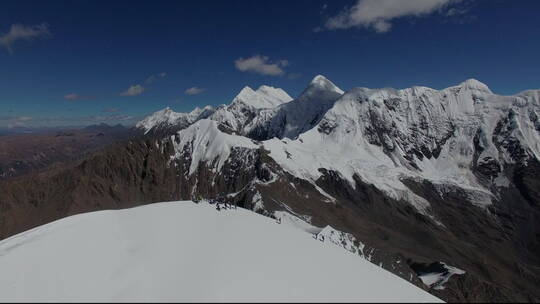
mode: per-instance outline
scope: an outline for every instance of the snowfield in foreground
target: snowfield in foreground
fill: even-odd
[[[404,301],[441,302],[437,298],[394,275],[332,244],[317,241],[309,234],[290,225],[278,223],[274,220],[240,208],[217,211],[214,206],[205,203],[195,204],[191,202],[169,202],[116,211],[101,211],[69,217],[14,236],[0,242],[0,301],[281,301]]]

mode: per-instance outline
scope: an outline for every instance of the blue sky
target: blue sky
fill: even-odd
[[[293,97],[299,94],[313,76],[323,74],[345,90],[358,86],[403,88],[415,85],[423,85],[439,89],[457,84],[468,78],[475,78],[487,84],[497,94],[514,94],[523,90],[540,88],[540,0],[368,0],[218,1],[3,1],[0,13],[0,128],[23,126],[83,125],[99,122],[130,124],[149,113],[169,106],[178,111],[190,111],[194,106],[215,105],[229,102],[243,86],[271,85],[283,88]]]

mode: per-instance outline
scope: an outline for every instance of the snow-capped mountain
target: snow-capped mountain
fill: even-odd
[[[143,130],[145,134],[146,134],[152,131],[156,133],[173,130],[182,129],[190,125],[200,119],[206,118],[210,116],[214,113],[214,108],[210,106],[207,106],[203,108],[196,107],[191,113],[181,113],[175,112],[168,107],[152,114],[136,124],[136,128]]]
[[[429,213],[429,202],[404,185],[403,178],[428,180],[442,191],[449,187],[458,187],[471,202],[480,206],[490,205],[498,194],[498,188],[507,184],[507,177],[502,173],[504,166],[540,157],[540,123],[538,119],[539,105],[538,92],[530,91],[514,96],[500,96],[493,94],[487,86],[473,79],[440,91],[424,87],[416,87],[401,90],[356,88],[345,93],[326,78],[320,75],[315,77],[299,97],[287,103],[288,95],[281,90],[262,86],[257,92],[245,87],[230,105],[218,108],[208,119],[216,122],[210,129],[207,122],[196,124],[203,117],[189,114],[192,127],[187,126],[186,120],[181,120],[178,128],[189,128],[176,136],[182,140],[177,150],[184,151],[187,138],[197,143],[193,136],[219,138],[217,134],[207,135],[208,130],[237,134],[237,143],[248,142],[247,137],[261,141],[257,147],[268,151],[273,159],[290,174],[315,183],[323,175],[319,169],[333,170],[353,186],[355,176],[383,191],[394,199],[408,201],[421,213],[429,216],[436,221],[436,216]],[[227,156],[234,144],[218,148],[222,154],[209,153],[212,157],[222,159]],[[268,92],[272,92],[277,102],[261,102]],[[170,109],[150,116],[147,120],[163,121],[155,118],[156,114],[171,115]],[[149,123],[140,123],[148,129]],[[215,159],[205,159],[211,164]],[[175,119],[166,119],[170,124]],[[177,113],[175,117],[186,117]]]
[[[538,164],[540,153],[539,91],[527,91],[514,96],[501,96],[494,94],[484,83],[470,79],[458,85],[441,90],[424,87],[415,87],[401,90],[357,88],[344,92],[323,76],[315,77],[299,97],[279,105],[251,111],[248,120],[232,111],[238,102],[222,107],[222,114],[199,120],[173,136],[174,148],[171,163],[179,161],[190,168],[183,173],[195,185],[189,190],[190,194],[209,191],[200,189],[238,180],[240,172],[256,170],[255,177],[241,187],[227,186],[224,193],[233,200],[248,200],[250,208],[269,214],[283,208],[298,215],[314,219],[313,211],[290,200],[302,201],[308,198],[335,205],[344,200],[356,201],[371,200],[360,195],[364,187],[372,187],[387,199],[407,204],[438,229],[450,229],[456,222],[455,215],[449,216],[451,205],[441,205],[454,200],[466,204],[484,217],[496,213],[508,213],[509,193],[520,192],[520,209],[529,210],[524,204],[537,204],[537,194],[530,195],[531,186],[523,182],[516,172],[521,172],[531,163]],[[278,199],[275,193],[266,193],[264,187],[295,194],[293,199],[287,194]],[[209,185],[200,186],[201,171],[211,171]],[[538,215],[535,210],[524,222],[529,223]],[[535,244],[534,235],[529,232],[527,236]],[[246,93],[242,104],[249,104]],[[523,223],[519,227],[530,225]]]
[[[138,124],[139,128],[151,136],[117,145],[86,159],[70,170],[59,170],[44,176],[0,184],[0,209],[1,236],[7,236],[60,217],[81,212],[130,206],[157,201],[211,199],[223,201],[278,219],[292,218],[301,229],[324,229],[318,237],[329,240],[447,301],[539,301],[540,263],[540,160],[540,91],[528,91],[512,96],[496,95],[484,84],[472,79],[442,90],[420,87],[401,89],[371,89],[359,87],[344,92],[324,76],[316,76],[299,96],[293,99],[281,90],[263,86],[256,90],[244,88],[230,104],[189,113],[175,113],[167,109],[153,114]],[[50,179],[62,185],[62,189],[49,189]],[[18,218],[22,213],[32,216]]]
[[[269,108],[274,108],[284,103],[291,101],[292,99],[285,91],[279,88],[275,88],[270,86],[262,85],[255,91],[248,86],[244,87],[239,93],[233,100],[231,104],[235,105],[240,104],[258,109]]]
[[[443,302],[436,297],[388,272],[329,243],[320,242],[311,235],[288,225],[239,208],[217,210],[212,204],[185,202],[159,203],[132,209],[88,213],[66,218],[0,241],[0,301],[29,302],[69,301],[83,302],[134,301],[259,302],[316,302],[323,301],[370,302]]]
[[[189,113],[178,113],[173,111],[168,107],[163,110],[157,111],[140,122],[136,124],[136,128],[143,130],[146,135],[149,132],[162,134],[164,130],[171,134],[178,130],[185,128],[197,121],[201,119],[208,118],[219,122],[221,126],[230,132],[245,133],[244,128],[247,125],[265,109],[272,109],[277,107],[292,100],[292,99],[286,92],[281,89],[262,85],[256,91],[247,86],[242,89],[229,105],[221,105],[215,109],[209,105],[203,109],[197,108]]]
[[[217,122],[224,131],[247,136],[251,138],[266,139],[274,137],[286,137],[293,138],[310,129],[321,119],[323,114],[331,108],[335,102],[344,92],[323,76],[318,74],[310,83],[300,96],[293,100],[284,90],[267,86],[261,86],[255,91],[249,87],[243,88],[230,104],[218,106],[211,115],[205,116],[193,115],[194,111],[198,115],[198,108],[190,113],[176,113],[167,108],[151,115],[137,124],[137,128],[143,129],[146,133],[156,130],[168,128],[176,131],[178,127],[183,128],[203,118],[208,118]]]
[[[313,79],[305,90],[294,100],[270,111],[264,113],[249,126],[249,131],[244,133],[253,138],[263,140],[275,137],[280,138],[286,137],[291,138],[295,138],[302,133],[312,128],[333,105],[342,95],[343,91],[322,75],[318,75]]]

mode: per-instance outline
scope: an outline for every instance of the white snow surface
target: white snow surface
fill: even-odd
[[[65,218],[11,237],[0,242],[0,301],[37,301],[41,302],[60,301],[124,301],[273,302],[324,302],[328,301],[411,302],[440,302],[442,301],[402,279],[334,245],[317,241],[311,235],[292,226],[276,224],[274,220],[240,208],[217,211],[214,206],[204,203],[196,204],[186,201],[161,203],[123,210],[94,212]]]
[[[204,119],[198,121],[186,129],[179,131],[177,135],[181,142],[174,141],[176,154],[172,158],[179,158],[186,149],[188,149],[191,160],[189,175],[193,174],[199,165],[204,161],[208,165],[212,165],[215,172],[218,172],[229,157],[232,147],[239,147],[254,149],[258,147],[251,139],[245,137],[232,135],[224,133],[219,130],[216,122],[209,119]]]

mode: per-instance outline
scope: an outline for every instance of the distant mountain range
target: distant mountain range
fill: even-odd
[[[135,132],[121,125],[112,126],[105,124],[98,125],[93,125],[78,129],[68,128],[54,128],[26,129],[26,132],[21,132],[23,129],[14,130],[14,133],[4,134],[0,140],[0,180],[14,177],[46,169],[52,165],[58,165],[81,158],[98,149],[115,142],[129,138]]]

